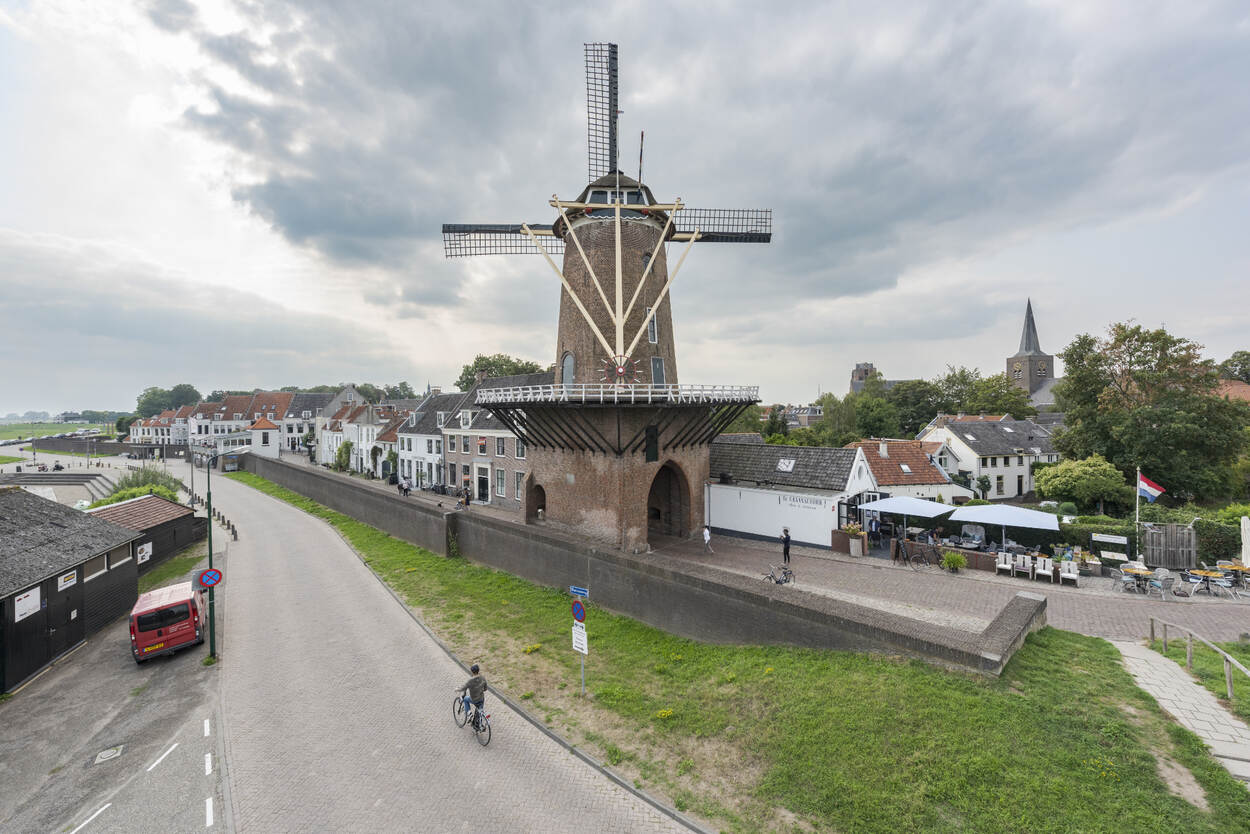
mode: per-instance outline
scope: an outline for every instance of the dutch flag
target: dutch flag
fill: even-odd
[[[1139,496],[1147,499],[1150,503],[1154,503],[1157,498],[1166,491],[1165,489],[1144,476],[1139,471],[1137,488]]]

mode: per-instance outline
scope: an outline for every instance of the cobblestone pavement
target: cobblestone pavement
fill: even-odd
[[[1209,599],[1159,601],[1099,587],[1061,587],[1042,581],[996,576],[985,571],[965,570],[953,575],[935,568],[920,573],[885,559],[840,557],[815,548],[793,547],[791,566],[796,575],[797,587],[851,594],[895,608],[899,604],[930,610],[933,615],[917,614],[927,619],[946,613],[991,621],[1017,591],[1032,591],[1047,596],[1047,618],[1049,625],[1094,636],[1125,639],[1143,638],[1149,630],[1149,616],[1159,616],[1196,631],[1209,640],[1234,640],[1250,629],[1250,600]],[[720,536],[713,538],[714,555],[703,552],[702,542],[668,538],[652,542],[657,551],[681,559],[742,573],[762,575],[770,564],[781,564],[780,545]]]
[[[676,831],[687,830],[592,769],[487,694],[494,735],[489,747],[481,748],[470,731],[454,726],[451,713],[452,692],[468,676],[421,630],[330,527],[293,508],[224,478],[213,478],[213,502],[239,526],[239,541],[232,542],[225,570],[229,598],[220,650],[223,665],[222,704],[229,792],[235,826],[239,832],[328,831]]]
[[[1139,642],[1111,640],[1123,656],[1125,665],[1140,686],[1157,700],[1161,707],[1181,724],[1198,735],[1211,750],[1216,759],[1236,778],[1250,783],[1250,728],[1239,718],[1230,714],[1209,691],[1195,681],[1181,665]]]

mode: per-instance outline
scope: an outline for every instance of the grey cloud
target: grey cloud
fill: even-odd
[[[160,29],[174,33],[194,28],[197,21],[197,8],[187,0],[153,0],[148,5],[147,9],[148,17]]]

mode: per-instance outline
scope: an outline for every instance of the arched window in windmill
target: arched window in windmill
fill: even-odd
[[[562,360],[561,371],[562,384],[566,390],[574,384],[575,378],[575,361],[572,352],[566,352]]]

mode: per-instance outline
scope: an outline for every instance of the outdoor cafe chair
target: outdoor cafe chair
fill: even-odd
[[[1072,582],[1074,586],[1079,586],[1078,577],[1079,579],[1079,567],[1077,562],[1073,560],[1060,561],[1060,569],[1059,580],[1061,587],[1065,580]]]
[[[1013,575],[1022,573],[1030,578],[1033,578],[1033,562],[1032,558],[1026,554],[1016,554],[1014,564]]]
[[[1038,557],[1036,564],[1034,578],[1040,578],[1043,574],[1053,585],[1054,581],[1053,560],[1049,557]]]
[[[996,566],[995,568],[996,574],[1004,572],[1009,575],[1013,575],[1013,563],[1011,554],[1004,552],[1000,552],[997,556]]]
[[[1160,568],[1155,571],[1154,576],[1149,579],[1146,585],[1146,595],[1150,596],[1155,593],[1159,595],[1161,600],[1165,600],[1167,591],[1171,588],[1175,581],[1175,577],[1170,576],[1170,571],[1165,568]]]
[[[1111,568],[1110,573],[1113,580],[1121,590],[1131,592],[1136,592],[1136,581],[1134,577],[1128,574],[1123,573],[1120,569]]]

